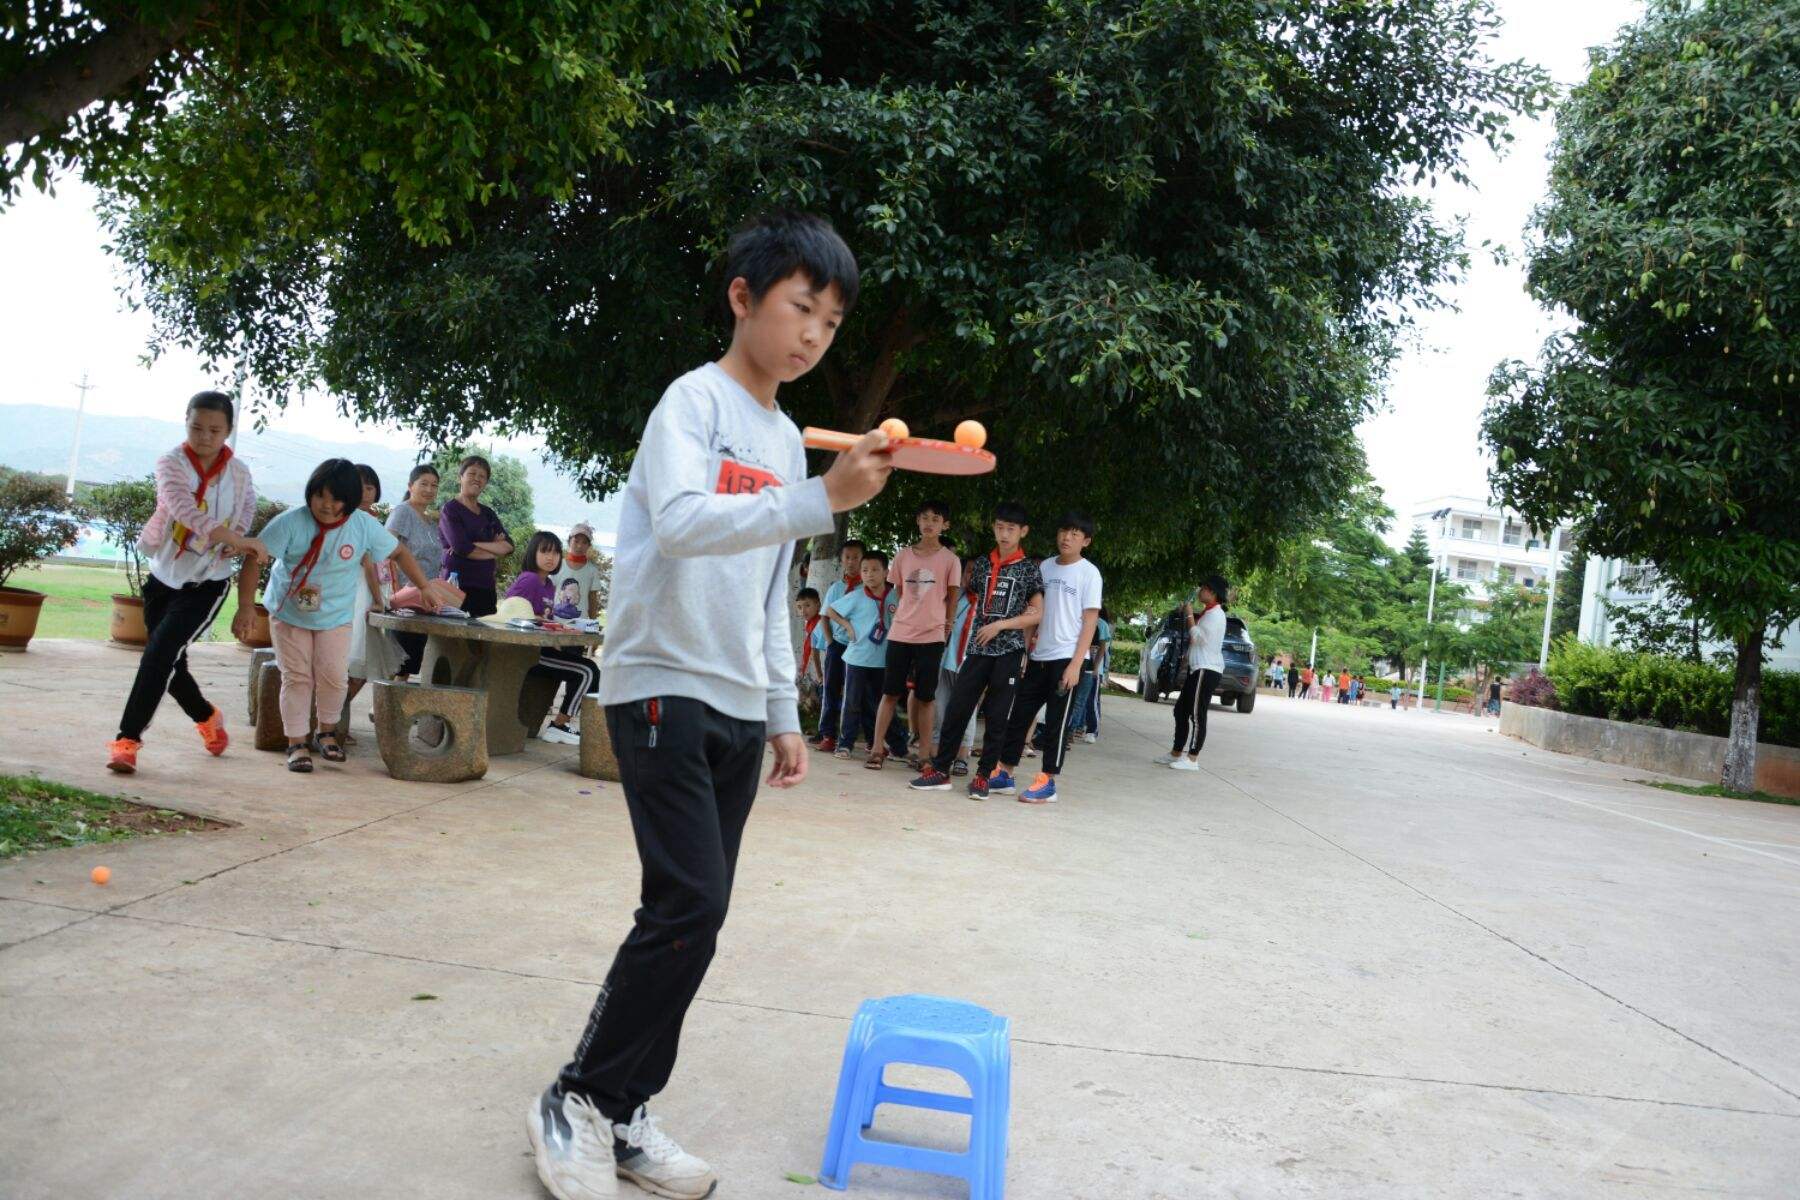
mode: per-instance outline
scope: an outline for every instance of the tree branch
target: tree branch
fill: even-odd
[[[897,356],[919,344],[924,338],[911,327],[908,310],[903,307],[894,312],[882,334],[881,347],[857,397],[849,428],[854,432],[873,428],[876,414],[881,411],[898,377]]]
[[[0,144],[10,146],[59,129],[88,105],[114,94],[143,73],[190,31],[200,16],[211,9],[209,4],[164,29],[154,29],[122,18],[88,41],[54,50],[0,85]]]

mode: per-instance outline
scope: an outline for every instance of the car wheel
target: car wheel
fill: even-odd
[[[1237,699],[1237,712],[1248,714],[1253,710],[1256,695],[1254,691],[1241,693]]]

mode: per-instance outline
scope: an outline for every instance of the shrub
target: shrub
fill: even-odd
[[[1552,709],[1558,709],[1557,689],[1553,681],[1534,667],[1521,679],[1513,683],[1510,690],[1511,702],[1522,705]]]
[[[11,474],[0,481],[0,586],[4,586],[14,572],[73,545],[79,537],[80,523],[66,505],[62,488],[46,478],[20,472]]]
[[[1142,644],[1113,641],[1110,653],[1110,671],[1114,674],[1136,676],[1140,669]]]
[[[1646,654],[1625,652],[1563,639],[1552,652],[1549,667],[1558,702],[1563,711],[1619,721],[1655,724],[1668,729],[1687,729],[1719,737],[1728,736],[1733,685],[1733,673],[1712,666]],[[1772,744],[1800,746],[1800,673],[1764,671],[1758,740]]]
[[[132,597],[141,596],[146,564],[137,544],[144,528],[154,513],[157,505],[156,485],[152,476],[127,480],[94,488],[82,506],[92,521],[106,531],[108,538],[121,552],[125,563],[128,586]]]

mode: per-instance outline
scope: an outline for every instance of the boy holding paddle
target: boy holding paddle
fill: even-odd
[[[726,355],[673,381],[651,415],[624,489],[599,693],[642,865],[641,908],[615,958],[569,1064],[528,1110],[528,1131],[540,1179],[558,1200],[613,1196],[620,1176],[661,1197],[700,1200],[717,1186],[713,1170],[659,1129],[644,1107],[671,1076],[684,1017],[706,973],[728,905],[737,851],[755,794],[765,741],[774,749],[769,785],[790,788],[807,776],[807,751],[800,734],[785,585],[794,541],[833,529],[833,514],[858,507],[881,491],[892,468],[886,435],[871,432],[841,453],[824,476],[808,479],[800,432],[775,403],[777,390],[817,366],[857,296],[859,268],[828,221],[784,212],[750,222],[730,241],[725,268],[734,335]]]

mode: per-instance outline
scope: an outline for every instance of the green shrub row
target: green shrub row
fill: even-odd
[[[1614,720],[1648,723],[1718,736],[1728,735],[1734,682],[1732,673],[1706,664],[1593,646],[1566,637],[1552,651],[1548,672],[1556,687],[1557,705],[1562,711]],[[1758,739],[1769,744],[1800,746],[1800,673],[1764,670]]]

